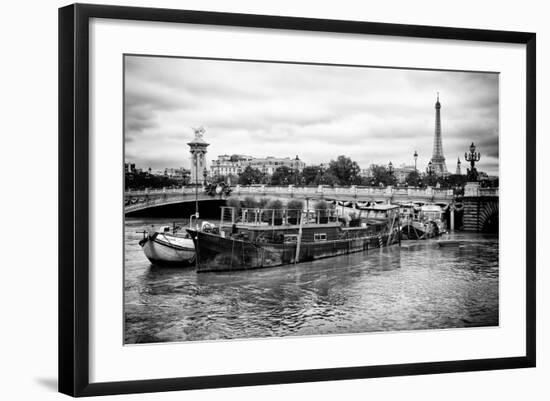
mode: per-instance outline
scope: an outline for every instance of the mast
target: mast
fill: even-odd
[[[294,263],[298,263],[299,259],[300,250],[301,244],[302,235],[303,229],[302,231],[303,224],[302,226],[303,218],[303,210],[300,214],[300,221],[298,235],[297,241],[296,252]]]

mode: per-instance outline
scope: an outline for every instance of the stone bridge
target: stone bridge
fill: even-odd
[[[388,203],[411,202],[437,203],[451,205],[449,219],[450,227],[454,228],[455,210],[462,211],[462,228],[467,231],[487,231],[498,232],[499,188],[481,188],[478,183],[467,183],[463,196],[456,196],[452,190],[435,188],[366,187],[354,186],[347,187],[311,186],[275,186],[259,185],[243,186],[237,185],[232,188],[231,196],[243,199],[248,196],[288,199],[293,198],[311,200],[331,200],[364,202],[371,201]],[[125,214],[166,205],[190,202],[195,202],[195,187],[184,187],[180,188],[136,191],[125,191]],[[203,188],[199,187],[197,191],[198,201],[224,200],[227,196],[221,195],[212,196],[206,194]]]
[[[468,183],[465,187],[464,195],[461,199],[463,204],[463,230],[467,231],[488,232],[498,233],[499,221],[499,188],[480,188],[479,183]]]
[[[389,203],[408,202],[416,202],[435,203],[451,205],[449,219],[450,227],[454,228],[455,210],[462,210],[462,228],[467,231],[487,231],[498,232],[499,188],[480,188],[479,183],[467,183],[464,196],[456,196],[452,190],[435,188],[366,187],[354,186],[347,187],[311,186],[274,186],[260,185],[242,186],[238,185],[232,188],[231,196],[243,199],[248,196],[289,199],[294,198],[312,200],[332,200],[365,202],[370,201]],[[195,187],[184,187],[180,188],[136,191],[125,191],[125,213],[129,213],[161,206],[195,201]],[[211,196],[206,194],[203,188],[199,187],[197,191],[197,197],[199,202],[217,199],[224,200],[224,195]]]
[[[432,188],[408,188],[386,187],[381,188],[352,186],[348,187],[308,186],[274,186],[260,185],[242,186],[238,185],[232,188],[231,196],[242,199],[248,196],[278,198],[292,198],[318,200],[323,199],[327,200],[358,201],[362,202],[371,201],[388,203],[397,202],[424,202],[451,203],[455,197],[452,190]],[[195,201],[195,187],[184,187],[180,188],[136,191],[125,191],[125,213],[172,204]],[[203,188],[198,188],[198,201],[218,199],[225,199],[224,195],[210,196],[206,194]]]

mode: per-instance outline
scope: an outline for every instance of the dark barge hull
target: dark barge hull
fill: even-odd
[[[193,239],[195,246],[198,272],[244,270],[271,267],[315,260],[353,253],[366,251],[388,245],[388,234],[367,237],[317,242],[302,242],[300,246],[299,257],[296,262],[297,243],[254,243],[250,241],[191,230],[187,230]],[[397,238],[393,235],[390,245],[398,242]]]

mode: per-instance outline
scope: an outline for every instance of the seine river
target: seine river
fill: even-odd
[[[151,225],[171,224],[172,220],[131,218],[126,220],[125,269],[125,344],[179,341],[212,340],[280,336],[333,334],[384,331],[492,326],[499,325],[499,292],[498,237],[480,234],[460,233],[447,234],[435,240],[419,241],[403,241],[402,245],[294,265],[249,271],[222,273],[197,273],[190,269],[157,268],[150,265],[137,242],[143,236],[135,232]],[[436,243],[440,239],[464,239],[462,246],[441,247]]]

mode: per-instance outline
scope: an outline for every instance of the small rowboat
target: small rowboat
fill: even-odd
[[[181,233],[175,225],[171,228],[170,226],[163,226],[157,231],[148,232],[143,230],[144,237],[138,242],[143,250],[145,255],[152,264],[161,267],[181,267],[194,266],[196,254],[193,240],[189,234],[182,229]],[[203,221],[198,232],[209,232],[216,227],[209,222]],[[189,228],[196,228],[192,219],[190,219]]]
[[[154,265],[165,267],[179,267],[192,266],[195,261],[195,250],[193,241],[187,233],[178,233],[170,232],[170,226],[164,226],[158,231],[147,234],[138,242],[142,248],[146,257]]]

